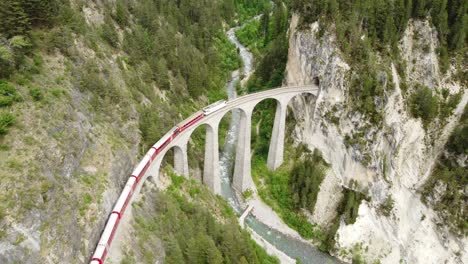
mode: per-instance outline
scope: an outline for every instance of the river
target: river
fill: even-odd
[[[250,214],[246,219],[245,222],[252,230],[277,249],[293,259],[299,259],[303,263],[315,263],[319,264],[328,263],[341,263],[341,262],[327,254],[320,252],[317,248],[310,244],[298,239],[282,233],[269,227],[267,223],[263,223]],[[234,110],[231,115],[231,118],[223,149],[221,152],[220,163],[221,191],[222,195],[237,213],[241,213],[242,209],[234,191],[231,186],[231,175],[235,159],[235,152],[240,114],[239,112]],[[230,29],[227,33],[228,38],[238,48],[244,67],[233,72],[231,80],[226,85],[227,92],[229,100],[236,98],[237,94],[236,89],[236,83],[240,81],[244,82],[250,76],[253,71],[253,64],[254,60],[253,56],[246,47],[239,42],[235,35],[235,31],[240,28],[236,27]],[[245,76],[243,80],[240,80],[241,76]]]

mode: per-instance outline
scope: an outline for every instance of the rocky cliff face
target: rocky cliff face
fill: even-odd
[[[304,29],[297,29],[299,17],[294,15],[291,22],[288,64],[286,81],[288,85],[310,84],[315,76],[320,79],[320,93],[317,98],[297,99],[292,103],[293,114],[299,121],[295,128],[294,141],[306,143],[310,148],[318,148],[331,167],[321,186],[316,205],[311,220],[325,227],[336,214],[335,210],[340,199],[341,186],[349,186],[351,180],[358,181],[358,190],[365,192],[371,197],[370,202],[364,201],[360,205],[357,221],[349,226],[342,221],[336,235],[337,249],[334,254],[344,260],[350,260],[351,252],[357,250],[370,262],[379,260],[383,263],[460,263],[468,262],[467,239],[454,236],[444,227],[433,210],[422,203],[418,191],[427,178],[452,129],[456,124],[468,100],[467,89],[452,81],[450,70],[444,76],[439,70],[436,49],[438,45],[436,32],[427,21],[410,21],[399,46],[406,65],[404,76],[400,76],[392,62],[389,66],[388,73],[383,72],[378,75],[384,82],[384,123],[379,129],[364,120],[362,115],[349,107],[348,87],[353,68],[342,59],[334,35],[326,31],[321,38],[318,33],[319,26],[317,22]],[[452,93],[462,92],[462,99],[449,120],[435,120],[426,130],[420,120],[412,117],[407,111],[406,94],[417,84],[425,85],[437,93],[444,87]],[[345,136],[356,131],[362,131],[361,143],[365,148],[358,148],[346,143]],[[387,217],[378,209],[389,196],[395,201]],[[402,91],[399,80],[404,77],[409,91]],[[364,150],[370,158],[364,162]]]

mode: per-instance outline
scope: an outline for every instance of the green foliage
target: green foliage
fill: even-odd
[[[165,132],[173,126],[173,121],[177,118],[174,113],[169,112],[164,109],[160,110],[163,114],[160,115],[159,113],[148,107],[143,107],[145,108],[140,109],[141,116],[140,117],[139,128],[141,132],[142,136],[142,141],[141,143],[142,149],[146,150],[164,135]],[[168,128],[165,130],[160,128]]]
[[[263,11],[262,17],[259,19],[254,19],[243,26],[243,27],[236,31],[236,35],[240,42],[247,47],[253,54],[256,59],[259,60],[265,55],[273,51],[275,46],[286,43],[272,43],[275,45],[269,45],[271,41],[285,36],[284,34],[287,29],[288,13],[282,4],[273,8],[269,5],[266,5]],[[269,52],[264,52],[269,48]]]
[[[0,34],[4,34],[8,38],[19,35],[28,35],[31,27],[40,26],[45,26],[50,25],[56,14],[56,11],[59,4],[57,0],[9,0],[9,1],[0,1],[0,21],[3,21],[0,25]]]
[[[216,49],[219,53],[220,61],[220,66],[223,70],[223,72],[228,72],[233,71],[237,69],[241,66],[241,60],[239,56],[235,45],[228,40],[225,34],[219,34],[214,40],[214,45]]]
[[[452,133],[447,143],[446,147],[448,150],[456,155],[459,155],[468,154],[468,108],[466,105],[464,111],[459,123]]]
[[[110,16],[106,16],[103,24],[101,27],[101,37],[111,46],[115,48],[119,47],[119,40],[117,32],[114,26],[114,22]]]
[[[444,31],[441,32],[441,36],[447,36],[448,49],[454,51],[462,49],[466,45],[466,41],[468,24],[467,22],[468,18],[467,11],[468,13],[468,2],[463,0],[449,0],[447,1],[441,1],[441,9],[447,10],[448,14],[442,12],[441,23],[448,23],[447,27],[444,27]],[[447,17],[447,22],[444,21]]]
[[[4,34],[7,38],[19,35],[23,35],[27,34],[30,28],[29,19],[23,8],[22,1],[12,0],[14,1],[0,1],[0,21],[3,21],[0,24],[0,33]]]
[[[256,182],[259,195],[265,203],[266,203],[278,213],[288,226],[298,231],[301,236],[308,239],[313,238],[319,238],[321,235],[321,231],[314,225],[309,222],[307,216],[302,213],[299,207],[295,205],[293,198],[294,196],[292,183],[295,183],[291,179],[291,170],[284,166],[284,165],[274,171],[269,170],[266,166],[266,159],[263,157],[254,157],[252,164],[252,176]],[[302,160],[295,164],[295,167],[306,167]],[[263,184],[260,184],[260,179],[262,179]],[[309,162],[307,165],[311,165]]]
[[[468,185],[468,168],[466,165],[462,166],[458,161],[458,157],[468,154],[468,107],[465,106],[464,112],[459,123],[452,133],[445,147],[445,151],[438,161],[430,177],[423,187],[421,198],[427,204],[431,204],[440,216],[453,232],[462,236],[466,236],[468,232],[468,212],[466,209],[466,202],[468,198],[464,191]],[[433,192],[437,185],[438,189],[442,190],[441,195],[437,195]]]
[[[226,0],[226,6],[230,6],[235,7],[235,9],[237,17],[238,24],[242,24],[247,20],[251,18],[256,15],[260,14],[266,7],[270,5],[270,1],[266,0],[253,0],[255,1],[247,0]]]
[[[184,183],[185,179],[183,176],[179,176],[174,174],[169,175],[171,176],[171,184],[172,182],[171,188],[174,188],[179,189],[182,184]]]
[[[75,69],[74,76],[76,80],[79,84],[80,89],[83,91],[87,91],[97,95],[100,100],[104,100],[110,103],[116,104],[120,102],[121,97],[118,90],[113,84],[112,80],[107,79],[103,78],[109,74],[104,71],[102,74],[100,69],[96,63],[92,61],[89,61],[80,67]]]
[[[257,91],[268,88],[281,86],[284,76],[287,60],[289,44],[287,32],[287,21],[289,16],[288,12],[282,4],[277,5],[279,6],[275,6],[271,23],[273,28],[269,32],[268,41],[268,45],[265,49],[264,54],[260,60],[254,74],[248,84],[248,89],[250,92]]]
[[[293,204],[295,209],[305,208],[313,213],[317,199],[317,196],[320,189],[320,185],[325,176],[325,171],[327,167],[327,163],[323,159],[319,150],[315,149],[313,154],[307,153],[306,154],[303,162],[295,163],[292,169],[288,184],[291,191]]]
[[[9,127],[10,127],[14,124],[15,120],[15,117],[10,113],[4,113],[0,112],[0,136],[5,135],[7,132]]]
[[[181,119],[181,114],[184,118],[195,109],[196,98],[201,95],[206,95],[210,103],[227,97],[224,87],[226,81],[230,76],[231,71],[240,67],[240,62],[236,48],[227,38],[223,30],[223,17],[219,17],[220,9],[229,8],[229,1],[212,0],[209,6],[195,1],[182,1],[178,4],[174,1],[157,1],[146,0],[131,4],[124,4],[133,17],[135,25],[131,25],[133,31],[125,31],[122,46],[128,55],[124,60],[127,65],[136,69],[138,76],[129,76],[126,81],[128,86],[135,87],[137,91],[132,92],[136,100],[141,101],[142,95],[153,103],[138,110],[141,114],[140,123],[143,139],[141,148],[145,148],[157,141],[164,131],[166,131]],[[167,90],[166,96],[171,103],[170,107],[160,100],[154,92],[154,82],[159,89]],[[233,19],[229,14],[229,10],[223,10],[222,14],[226,20]],[[193,158],[196,164],[200,157],[197,152]],[[177,107],[184,104],[183,108]]]
[[[260,49],[264,48],[263,38],[261,38],[260,25],[261,25],[259,20],[253,20],[246,24],[240,29],[236,31],[236,36],[240,42],[248,48],[252,53],[255,57],[259,57],[261,53]]]
[[[242,193],[242,194],[244,198],[244,199],[248,200],[251,196],[252,198],[253,191],[250,189],[248,189]]]
[[[368,70],[368,74],[356,75],[351,81],[350,94],[352,98],[351,102],[354,104],[359,111],[366,114],[370,117],[370,121],[375,125],[379,125],[382,120],[382,109],[379,108],[378,98],[383,97],[383,85],[377,79],[377,72],[372,68],[369,66],[364,67]]]
[[[20,96],[17,92],[14,86],[6,81],[0,80],[0,107],[10,106],[11,105],[15,102],[22,100]]]
[[[440,119],[444,120],[450,116],[456,108],[460,101],[461,101],[462,95],[461,93],[458,93],[454,95],[443,95],[444,99],[440,101]],[[441,91],[444,93],[445,90]]]
[[[340,204],[337,209],[337,212],[341,215],[344,220],[346,224],[354,224],[358,215],[358,210],[362,200],[368,200],[370,199],[361,193],[348,188],[344,188],[343,192],[344,196]],[[350,185],[352,189],[357,183],[352,180]]]
[[[441,69],[444,73],[448,69],[449,61],[449,52],[454,53],[466,47],[466,33],[468,14],[468,5],[466,1],[460,0],[402,0],[386,1],[382,0],[374,1],[361,0],[354,2],[342,0],[320,0],[316,1],[294,0],[290,3],[293,9],[301,13],[301,25],[305,26],[315,21],[320,21],[320,27],[326,27],[335,24],[332,31],[336,31],[337,39],[341,49],[347,57],[350,63],[360,65],[359,54],[370,54],[372,48],[390,53],[394,60],[398,62],[398,42],[406,28],[409,18],[423,19],[430,16],[432,22],[437,29],[440,45],[439,52]],[[356,72],[367,72],[358,69]]]
[[[427,127],[430,121],[438,115],[438,99],[437,95],[433,95],[431,88],[425,87],[416,87],[415,92],[411,95],[410,100],[410,108],[412,113],[414,117],[421,118],[423,122]]]
[[[115,6],[115,12],[113,13],[113,17],[116,22],[122,27],[124,27],[128,25],[129,15],[128,5],[127,0],[117,0]]]
[[[468,175],[468,168],[466,167],[459,166],[453,158],[445,156],[440,158],[429,180],[424,185],[422,193],[422,200],[427,204],[431,204],[453,233],[458,234],[462,236],[466,236],[468,232],[468,214],[466,211],[466,203],[467,195],[463,193],[464,188],[467,186],[468,182],[466,175]],[[442,195],[436,201],[434,193],[434,189],[437,185],[441,185],[443,189]]]
[[[25,58],[31,50],[31,44],[30,40],[26,37],[17,35],[7,40],[2,41],[1,36],[0,37],[0,78],[7,78],[15,71],[20,67],[18,66],[24,66],[22,70],[27,71],[28,68],[33,68],[29,66],[31,65],[24,63],[26,62]]]
[[[343,188],[342,193],[344,194],[338,206],[337,211],[337,215],[333,221],[331,227],[321,234],[320,241],[321,243],[319,248],[323,251],[329,251],[335,247],[335,236],[338,229],[342,220],[347,224],[353,224],[358,216],[358,210],[359,206],[364,199],[366,200],[370,199],[361,193],[347,188]],[[355,181],[351,181],[350,185],[352,187],[357,184]]]
[[[326,22],[335,22],[338,37],[343,51],[348,51],[350,47],[358,47],[362,33],[363,32],[370,38],[373,46],[380,47],[387,45],[394,46],[400,38],[406,27],[407,22],[411,18],[424,18],[430,15],[434,24],[438,31],[438,35],[443,48],[448,47],[449,50],[454,51],[462,48],[466,40],[466,15],[468,8],[466,1],[460,0],[419,0],[407,1],[403,0],[387,1],[380,0],[374,1],[360,0],[356,2],[351,2],[344,0],[320,0],[312,2],[303,0],[293,0],[291,3],[293,9],[302,13],[302,21],[303,25],[319,20]],[[360,23],[363,21],[367,23]]]
[[[30,94],[33,99],[33,100],[38,101],[42,100],[43,99],[43,95],[41,90],[39,88],[35,87],[34,87],[29,90]]]
[[[144,238],[148,239],[147,233],[151,232],[162,239],[165,250],[165,263],[238,263],[243,260],[247,263],[279,263],[277,259],[270,256],[250,239],[249,234],[238,226],[236,217],[231,215],[220,223],[206,207],[200,197],[190,201],[176,191],[167,191],[155,194],[152,198],[158,201],[157,205],[149,210],[155,210],[152,218],[142,217],[146,210],[136,209],[136,227],[139,243],[148,243]],[[154,262],[154,256],[150,254],[144,254],[144,262]],[[223,207],[217,204],[216,206]]]
[[[240,41],[242,43],[251,49],[258,62],[254,73],[249,80],[247,87],[248,92],[253,92],[263,90],[269,88],[280,86],[283,80],[287,60],[288,48],[288,38],[287,34],[289,13],[283,3],[276,3],[273,8],[269,5],[264,6],[263,11],[263,15],[260,21],[254,20],[245,25],[245,27],[237,31],[236,34]]]
[[[13,69],[14,65],[14,53],[12,49],[6,45],[0,43],[0,78],[5,77],[10,75]]]
[[[378,212],[387,217],[390,216],[390,215],[392,211],[394,206],[394,201],[390,194],[389,196],[387,196],[385,200],[380,205],[378,209]]]

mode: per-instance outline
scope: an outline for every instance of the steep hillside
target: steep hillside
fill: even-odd
[[[255,15],[261,8],[262,2],[212,0],[208,1],[129,1],[125,0],[109,1],[54,0],[38,1],[15,0],[0,2],[0,169],[0,263],[84,263],[89,259],[112,206],[140,155],[175,123],[202,106],[225,96],[223,87],[231,72],[240,66],[235,47],[225,38],[224,29]],[[191,159],[197,161],[203,148],[193,148]],[[202,140],[190,142],[195,146],[202,145]]]

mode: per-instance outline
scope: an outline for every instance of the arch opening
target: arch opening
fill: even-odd
[[[242,116],[245,116],[246,114],[244,110],[240,108],[234,108],[227,112],[221,119],[219,125],[218,137],[219,147],[219,154],[220,176],[222,178],[224,177],[230,180],[228,181],[232,183],[236,157],[236,153],[238,146],[239,127]]]
[[[205,156],[206,134],[207,130],[210,129],[210,126],[206,124],[203,124],[198,126],[191,132],[189,140],[188,139],[187,149],[189,172],[190,177],[195,179],[200,182],[203,181],[203,177]]]
[[[168,174],[169,172],[179,174],[181,174],[176,170],[181,168],[176,165],[176,163],[180,162],[181,155],[183,155],[184,151],[180,146],[176,145],[175,145],[173,146],[172,146],[164,152],[161,153],[162,155],[161,161],[159,161],[160,165],[159,164],[159,169],[158,174],[160,179],[163,174]],[[159,162],[156,159],[155,162]]]
[[[273,130],[275,120],[276,110],[279,104],[279,101],[273,98],[266,98],[261,101],[255,105],[252,115],[251,149],[252,161],[252,170],[256,167],[266,164],[268,156]]]

